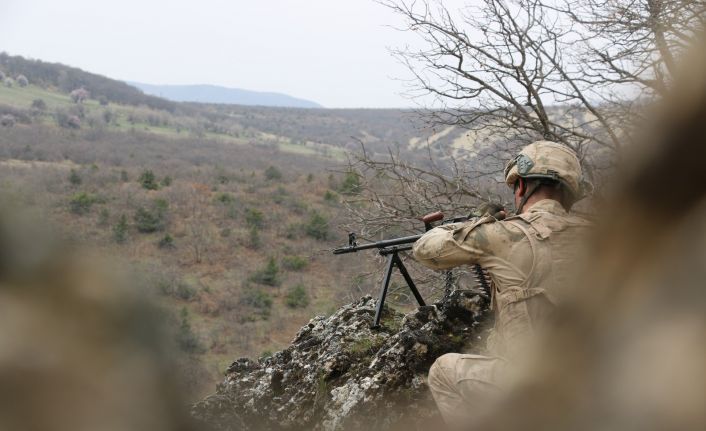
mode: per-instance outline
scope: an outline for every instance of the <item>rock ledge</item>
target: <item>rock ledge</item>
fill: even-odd
[[[369,428],[388,428],[421,421],[435,416],[436,412],[426,385],[426,374],[433,361],[442,354],[478,346],[486,325],[481,324],[489,316],[487,298],[472,291],[455,291],[441,303],[423,307],[405,315],[390,309],[384,310],[380,329],[371,329],[375,308],[375,300],[369,296],[342,307],[330,317],[317,316],[300,329],[290,346],[268,358],[255,362],[246,358],[237,359],[226,371],[225,380],[217,386],[216,392],[193,406],[192,415],[215,430],[329,430]]]

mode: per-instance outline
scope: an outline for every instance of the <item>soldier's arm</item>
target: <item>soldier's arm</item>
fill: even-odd
[[[482,242],[484,226],[480,223],[460,223],[442,226],[432,229],[425,234],[414,244],[413,251],[414,258],[424,265],[432,269],[446,269],[465,264],[477,263],[484,253]]]

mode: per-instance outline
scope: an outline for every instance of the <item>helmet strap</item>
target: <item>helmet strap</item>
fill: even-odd
[[[520,201],[515,213],[519,215],[522,213],[523,208],[527,201],[534,193],[538,189],[540,185],[537,181],[528,188]],[[521,178],[517,181],[523,181],[526,185],[526,180],[523,178]]]

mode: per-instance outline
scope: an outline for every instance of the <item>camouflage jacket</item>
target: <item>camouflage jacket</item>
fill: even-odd
[[[500,221],[490,216],[484,217],[475,222],[446,225],[430,230],[415,243],[413,251],[416,260],[433,269],[446,269],[465,264],[479,264],[490,273],[493,284],[493,302],[496,316],[495,333],[488,347],[499,355],[506,355],[508,346],[515,344],[546,321],[554,305],[559,304],[575,284],[573,263],[578,261],[582,248],[582,239],[590,225],[585,219],[567,213],[557,201],[546,199],[537,202],[522,214]]]

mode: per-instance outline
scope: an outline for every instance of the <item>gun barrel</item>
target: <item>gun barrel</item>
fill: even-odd
[[[338,248],[333,250],[333,254],[342,254],[356,252],[358,251],[376,248],[381,249],[397,245],[414,243],[423,235],[421,234],[417,235],[402,237],[354,246],[349,246]]]

